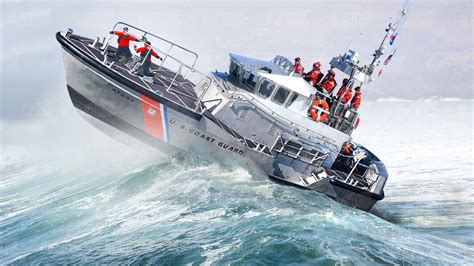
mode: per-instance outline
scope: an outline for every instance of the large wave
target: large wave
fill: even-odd
[[[447,263],[464,264],[473,262],[472,221],[472,189],[467,188],[473,177],[469,174],[472,164],[464,155],[472,154],[472,147],[455,145],[461,141],[469,141],[469,122],[464,120],[471,107],[467,105],[452,111],[465,116],[448,119],[442,128],[432,125],[439,118],[425,114],[438,109],[437,103],[414,102],[401,107],[398,103],[367,103],[362,123],[355,136],[357,140],[375,151],[387,164],[390,174],[385,200],[375,206],[375,215],[343,206],[321,194],[275,184],[247,165],[226,165],[198,155],[180,154],[172,158],[151,151],[128,147],[110,138],[82,120],[67,102],[61,112],[41,114],[40,119],[26,123],[1,122],[4,142],[0,170],[0,263],[156,263],[160,264],[181,263],[351,263],[428,264]],[[404,121],[416,121],[416,113],[423,113],[423,121],[408,126]],[[381,109],[394,114],[389,121]],[[448,162],[443,155],[452,157]],[[446,135],[456,136],[454,140]]]

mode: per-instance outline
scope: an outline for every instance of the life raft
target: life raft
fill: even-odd
[[[322,122],[323,121],[327,118],[329,111],[329,107],[328,103],[324,100],[320,99],[318,99],[314,101],[312,106],[310,110],[310,114],[313,120],[316,121]],[[317,110],[319,110],[323,109],[322,114],[318,114]]]

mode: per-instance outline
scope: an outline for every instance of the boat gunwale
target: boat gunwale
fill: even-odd
[[[62,35],[61,32],[56,32],[56,38],[57,40],[65,50],[78,59],[89,66],[92,67],[101,73],[118,82],[123,85],[128,89],[132,90],[148,97],[159,102],[164,104],[173,109],[187,116],[199,121],[202,117],[202,114],[193,111],[171,100],[161,96],[151,91],[143,86],[138,84],[123,76],[113,71],[99,62],[94,58],[92,56],[88,55],[73,43]],[[83,38],[85,37],[79,36]]]

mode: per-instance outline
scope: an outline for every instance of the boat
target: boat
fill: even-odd
[[[359,112],[314,86],[297,73],[291,61],[280,55],[269,61],[251,58],[230,53],[229,69],[222,72],[217,71],[205,74],[195,68],[199,54],[178,44],[128,23],[118,22],[107,37],[94,39],[74,34],[72,29],[55,34],[63,50],[64,63],[68,92],[73,104],[86,119],[101,129],[125,142],[137,140],[166,154],[189,153],[211,156],[217,160],[251,163],[275,182],[321,193],[345,205],[367,211],[377,202],[384,198],[384,190],[388,177],[387,169],[379,158],[364,146],[355,142],[351,136],[360,120]],[[393,54],[392,45],[409,7],[405,5],[396,23],[389,24],[382,42],[373,55],[373,61],[367,65],[361,65],[357,51],[349,50],[329,61],[331,68],[345,75],[351,84],[373,84],[378,70],[384,67],[382,59],[389,44]],[[152,76],[142,75],[145,59],[135,54],[127,63],[116,59],[115,33],[125,27],[130,28],[130,34],[142,37],[136,39],[138,44],[152,40],[152,47],[161,56],[162,62],[151,62]]]

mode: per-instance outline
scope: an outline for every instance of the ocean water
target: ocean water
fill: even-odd
[[[386,198],[377,204],[370,213],[343,206],[323,195],[273,183],[254,170],[238,164],[231,166],[212,161],[204,157],[182,154],[171,158],[148,150],[130,148],[106,136],[82,120],[68,103],[60,114],[53,112],[40,116],[35,122],[2,122],[2,154],[0,170],[0,264],[78,263],[235,264],[286,264],[290,263],[313,264],[474,264],[473,117],[473,101],[438,101],[385,101],[364,103],[360,127],[354,134],[355,140],[375,152],[386,163],[390,176],[385,190]]]

